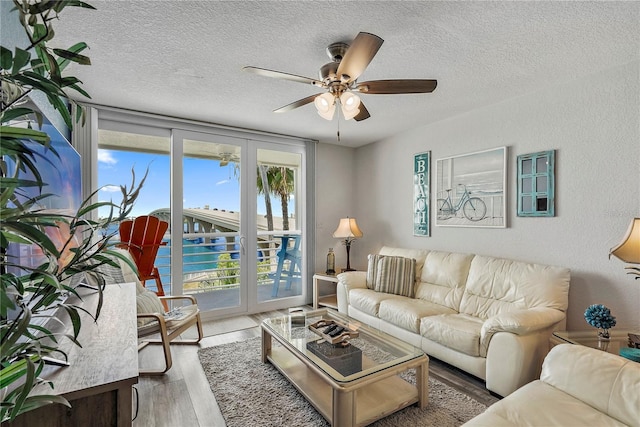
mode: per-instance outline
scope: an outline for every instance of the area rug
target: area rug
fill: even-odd
[[[257,322],[248,316],[243,315],[224,319],[214,320],[203,322],[203,331],[204,337],[212,336],[259,326]],[[181,335],[183,339],[193,339],[197,338],[197,328],[192,327]]]
[[[271,426],[329,427],[328,423],[271,364],[263,364],[260,359],[260,338],[256,337],[245,341],[199,349],[199,358],[213,393],[224,417],[228,427],[260,426],[264,427]],[[413,405],[372,424],[377,427],[419,427],[435,426],[439,427],[458,426],[484,411],[486,406],[434,379],[429,378],[429,404],[423,411]],[[415,384],[415,375],[407,378]]]

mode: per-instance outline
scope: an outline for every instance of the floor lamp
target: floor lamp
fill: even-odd
[[[334,231],[333,236],[335,238],[343,239],[343,242],[346,248],[347,258],[347,264],[346,269],[341,270],[344,272],[347,271],[355,271],[350,266],[350,248],[352,241],[363,236],[362,232],[359,228],[356,222],[355,218],[350,218],[348,217],[340,219],[340,222],[336,230]]]
[[[634,218],[631,223],[625,236],[620,244],[610,250],[610,254],[629,264],[640,264],[640,218]],[[627,274],[635,275],[636,279],[640,279],[640,267],[627,266],[626,269],[630,270]]]

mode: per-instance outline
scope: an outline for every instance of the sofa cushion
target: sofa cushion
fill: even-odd
[[[420,332],[421,336],[447,347],[471,356],[480,357],[480,337],[483,321],[481,319],[463,314],[444,314],[442,315],[430,316],[421,319]]]
[[[380,302],[379,309],[379,318],[409,331],[420,334],[420,322],[423,317],[441,314],[453,314],[455,311],[444,306],[417,299],[408,298],[386,299]]]
[[[369,289],[354,289],[349,292],[349,304],[355,308],[363,312],[378,317],[379,309],[380,304],[383,300],[405,298],[400,296],[386,293],[382,293]]]
[[[470,270],[460,305],[460,312],[468,315],[485,319],[500,313],[518,309],[537,307],[555,308],[564,312],[567,307],[570,275],[568,269],[564,268],[520,262],[509,260],[476,255],[471,262]]]
[[[469,254],[453,253],[437,251],[430,251],[426,258],[423,270],[416,287],[415,297],[451,308],[458,312],[470,266],[473,255]]]

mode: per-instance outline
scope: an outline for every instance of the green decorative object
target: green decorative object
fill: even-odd
[[[640,349],[633,348],[627,347],[622,347],[619,351],[620,356],[633,361],[636,362],[640,362]]]

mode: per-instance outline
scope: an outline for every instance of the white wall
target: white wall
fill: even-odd
[[[336,269],[346,267],[346,251],[337,239],[333,238],[332,235],[339,223],[339,219],[347,216],[356,217],[356,205],[353,195],[353,190],[356,179],[354,149],[331,144],[320,143],[317,147],[316,156],[316,236],[315,249],[316,253],[315,266],[315,272],[324,272],[326,268],[326,256],[329,248],[333,247],[336,257]]]
[[[329,221],[329,214],[322,220],[325,208],[336,214],[350,213],[356,216],[365,236],[352,247],[352,266],[362,269],[366,268],[366,254],[377,251],[381,245],[391,245],[473,253],[568,267],[572,270],[568,317],[568,329],[590,329],[583,318],[584,308],[593,303],[604,303],[618,319],[618,329],[629,328],[640,330],[640,282],[625,274],[622,261],[608,258],[609,249],[621,239],[633,217],[640,215],[640,81],[638,61],[630,64],[472,111],[466,114],[410,131],[355,150],[355,174],[354,201],[346,200],[342,190],[330,207],[325,198],[334,194],[326,187],[318,197],[318,221]],[[432,220],[432,237],[414,237],[412,231],[412,178],[413,154],[431,149],[433,171],[435,159],[508,145],[508,228],[498,229],[435,227]],[[517,155],[556,148],[556,216],[551,218],[522,218],[516,216],[515,160]],[[334,205],[342,203],[352,211],[344,213]],[[324,147],[319,154],[319,162],[327,160]],[[319,177],[318,186],[323,188],[323,177]],[[346,158],[340,167],[349,167]],[[318,230],[318,240],[325,230]],[[436,177],[432,174],[432,189]],[[331,186],[339,184],[339,178]]]

